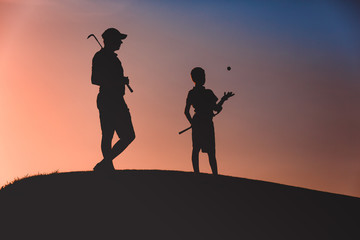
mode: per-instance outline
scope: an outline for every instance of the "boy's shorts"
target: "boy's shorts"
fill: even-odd
[[[193,148],[197,148],[202,150],[202,152],[208,153],[214,151],[215,151],[215,138],[214,127],[212,119],[212,117],[202,117],[198,115],[195,114],[194,119],[193,117],[192,132],[192,136]]]

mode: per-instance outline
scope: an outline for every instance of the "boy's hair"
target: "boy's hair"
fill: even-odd
[[[192,69],[191,73],[191,77],[194,83],[201,85],[204,85],[205,81],[205,72],[203,68],[199,67],[196,67]]]

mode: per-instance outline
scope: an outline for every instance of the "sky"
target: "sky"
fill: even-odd
[[[360,26],[359,5],[354,1],[264,1],[210,1],[78,0],[0,0],[0,186],[19,177],[41,173],[80,171],[90,171],[102,158],[100,147],[101,132],[96,101],[98,87],[91,85],[91,59],[100,48],[94,39],[86,39],[91,32],[100,39],[105,28],[114,27],[129,35],[117,53],[134,92],[126,92],[125,98],[130,110],[137,138],[114,162],[116,169],[153,169],[191,171],[191,131],[178,135],[179,131],[189,126],[184,114],[185,101],[188,92],[193,86],[190,76],[191,69],[199,66],[206,70],[206,85],[220,98],[226,90],[236,94],[225,103],[222,113],[214,118],[219,174],[273,182],[360,197]],[[211,173],[206,154],[200,154],[200,172]]]

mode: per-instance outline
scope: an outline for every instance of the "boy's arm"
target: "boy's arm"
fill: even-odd
[[[221,112],[223,103],[231,97],[235,95],[233,92],[224,92],[224,96],[221,99],[216,105],[214,109],[217,113],[220,113]]]
[[[192,118],[190,114],[190,108],[192,104],[191,103],[191,90],[188,94],[187,98],[186,99],[186,104],[184,113],[186,117],[190,124],[192,124]]]
[[[186,117],[190,124],[192,124],[192,118],[190,114],[190,110],[191,104],[188,103],[188,100],[185,107],[185,111],[184,112]]]

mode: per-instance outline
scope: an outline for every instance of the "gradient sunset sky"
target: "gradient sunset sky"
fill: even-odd
[[[177,132],[189,126],[183,112],[187,93],[193,86],[190,76],[191,68],[198,66],[205,68],[207,80],[206,85],[220,98],[224,91],[232,91],[237,94],[224,104],[224,111],[214,119],[215,127],[218,165],[220,174],[268,181],[360,197],[360,5],[350,1],[249,1],[156,1],[134,0],[119,1],[101,0],[0,0],[0,185],[28,174],[75,171],[89,171],[102,158],[100,147],[101,133],[96,102],[98,88],[90,83],[92,57],[99,47],[93,39],[85,39],[92,32],[101,40],[101,34],[106,28],[113,27],[128,35],[118,54],[135,93],[126,92],[125,98],[130,109],[137,138],[114,162],[116,169],[155,169],[191,171],[191,131],[179,136]],[[211,172],[206,155],[200,155],[200,168],[201,172]],[[231,65],[231,72],[225,69]]]

